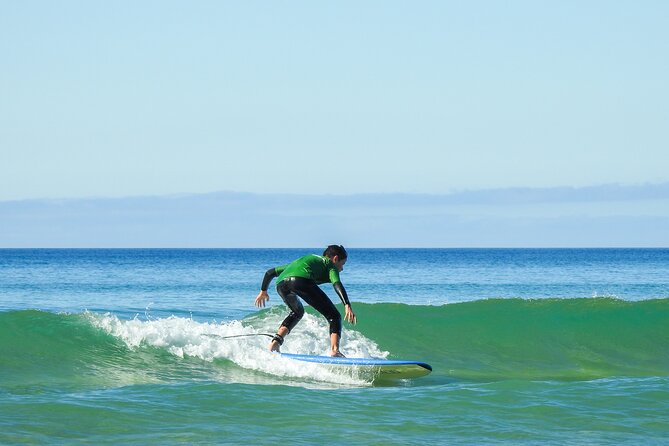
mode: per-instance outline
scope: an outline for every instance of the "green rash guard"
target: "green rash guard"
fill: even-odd
[[[335,290],[344,305],[350,305],[349,299],[340,279],[338,270],[330,258],[313,254],[300,258],[289,264],[269,269],[265,274],[261,286],[261,291],[266,292],[271,281],[278,275],[277,288],[282,281],[291,278],[300,278],[313,281],[318,285],[329,282],[333,284]]]
[[[312,280],[318,284],[329,283],[334,284],[341,281],[337,270],[334,264],[330,258],[312,254],[300,258],[287,265],[276,267],[275,270],[278,275],[277,284],[283,280],[290,277],[299,277]]]

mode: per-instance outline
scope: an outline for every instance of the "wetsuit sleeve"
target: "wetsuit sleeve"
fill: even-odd
[[[350,305],[350,302],[347,295],[346,290],[345,290],[341,281],[337,281],[339,282],[334,283],[334,288],[341,300],[344,305]]]
[[[274,278],[278,276],[286,269],[287,265],[283,265],[267,270],[264,276],[261,286],[261,291],[267,291],[270,283]]]
[[[270,283],[273,279],[279,275],[277,272],[277,268],[272,268],[268,270],[267,270],[264,276],[261,286],[261,291],[267,291],[268,288]]]

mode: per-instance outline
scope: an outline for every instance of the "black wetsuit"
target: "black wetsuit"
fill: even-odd
[[[330,332],[341,335],[342,324],[340,313],[325,293],[317,285],[328,282],[332,283],[339,297],[345,305],[350,305],[346,292],[339,278],[339,273],[330,258],[316,255],[307,255],[287,265],[269,269],[266,273],[261,286],[261,291],[266,291],[272,279],[278,276],[277,291],[291,311],[282,323],[290,332],[304,315],[303,304],[299,301],[298,296],[319,312],[328,320]]]

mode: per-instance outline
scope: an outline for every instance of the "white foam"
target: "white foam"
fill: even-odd
[[[167,318],[144,320],[137,319],[123,320],[112,314],[102,315],[87,313],[95,326],[120,339],[131,349],[148,346],[164,349],[176,357],[196,357],[206,361],[221,359],[229,360],[243,368],[282,377],[357,386],[370,384],[372,378],[350,366],[344,370],[325,365],[295,361],[268,351],[269,337],[258,336],[223,339],[224,337],[262,333],[274,333],[283,319],[284,314],[269,312],[262,317],[254,319],[250,325],[237,321],[221,323],[209,322],[198,322],[188,318],[172,316]],[[329,351],[328,323],[321,317],[306,314],[299,324],[287,338],[281,350],[288,353],[327,355]],[[348,357],[370,357],[385,358],[389,353],[381,351],[375,343],[357,331],[345,328],[342,336],[341,349]]]

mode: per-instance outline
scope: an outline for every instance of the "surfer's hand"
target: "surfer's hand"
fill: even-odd
[[[269,300],[269,296],[267,292],[268,291],[261,291],[258,295],[255,300],[255,306],[260,308],[261,307],[265,307],[265,302]]]
[[[345,320],[355,325],[357,321],[357,319],[350,305],[346,305],[345,308]]]

